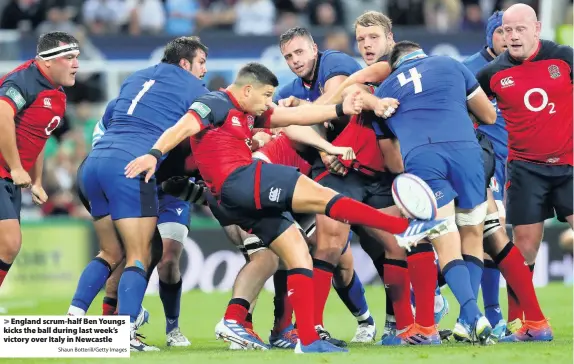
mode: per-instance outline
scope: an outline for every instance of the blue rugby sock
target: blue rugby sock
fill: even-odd
[[[460,259],[456,259],[446,264],[442,271],[447,283],[460,305],[461,309],[459,317],[469,324],[473,324],[477,316],[481,314],[476,302],[476,298],[473,293],[470,280],[470,275],[467,267],[464,261]]]
[[[484,268],[484,263],[478,258],[474,256],[468,255],[463,254],[463,259],[466,265],[469,272],[471,285],[474,296],[477,298],[479,293],[480,285]]]
[[[111,273],[110,265],[103,259],[96,257],[86,266],[79,279],[77,288],[72,300],[68,313],[74,315],[83,315],[88,309],[96,296],[105,284]]]
[[[485,260],[484,263],[485,267],[481,282],[484,305],[485,315],[493,327],[503,318],[500,307],[499,299],[500,272],[493,260]]]
[[[136,320],[141,308],[142,303],[148,283],[146,278],[147,274],[145,270],[139,267],[133,266],[126,267],[120,279],[118,290],[118,300],[119,302],[118,315],[125,315],[130,316],[130,323],[134,323]]]
[[[180,312],[181,291],[182,285],[182,278],[178,282],[174,284],[169,284],[159,280],[159,292],[160,298],[162,302],[166,319],[166,333],[170,332],[175,328],[179,327],[178,321]]]
[[[350,312],[357,318],[359,324],[366,323],[370,325],[374,325],[374,320],[369,311],[365,296],[365,291],[361,281],[354,271],[350,284],[346,287],[334,287],[337,293]]]

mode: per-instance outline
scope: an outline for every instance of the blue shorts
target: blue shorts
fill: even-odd
[[[185,226],[189,226],[191,217],[190,210],[190,203],[163,192],[159,186],[158,188],[159,210],[159,215],[157,223],[158,225],[164,223],[177,223]]]
[[[146,183],[142,175],[129,180],[124,174],[125,167],[132,159],[124,158],[116,158],[90,155],[83,163],[78,170],[78,185],[84,196],[89,201],[91,215],[95,218],[111,215],[112,220],[127,218],[151,217],[158,216],[158,201],[155,177]]]
[[[214,215],[222,226],[237,225],[246,231],[259,237],[265,246],[269,245],[295,222],[290,212],[292,199],[296,183],[301,175],[296,168],[265,163],[261,161],[255,161],[249,165],[239,168],[229,175],[223,184],[219,201],[210,195],[206,196],[208,203]]]
[[[439,208],[454,200],[457,207],[464,209],[471,209],[486,201],[485,176],[482,149],[477,143],[467,142],[452,142],[419,146],[408,153],[404,160],[405,171],[418,176],[428,184],[435,194]]]

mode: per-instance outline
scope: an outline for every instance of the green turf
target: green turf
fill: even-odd
[[[572,288],[559,284],[554,284],[537,291],[544,311],[550,319],[554,330],[555,340],[550,343],[533,343],[503,344],[486,347],[473,346],[465,344],[446,344],[439,347],[404,347],[392,348],[369,345],[350,345],[350,354],[310,355],[295,355],[292,351],[276,350],[264,352],[231,352],[226,349],[226,345],[214,339],[214,326],[222,316],[230,293],[211,293],[192,292],[184,295],[182,301],[181,329],[192,341],[191,348],[165,348],[164,322],[162,306],[158,296],[146,297],[144,304],[151,314],[151,322],[142,328],[141,333],[147,336],[148,343],[160,346],[162,352],[132,354],[131,360],[137,360],[138,364],[220,363],[227,360],[237,363],[259,364],[264,363],[280,364],[305,363],[398,363],[405,364],[418,363],[435,364],[480,362],[487,364],[541,363],[556,364],[573,363],[573,321]],[[336,338],[351,340],[357,323],[332,291],[325,316],[325,325]],[[24,307],[18,307],[12,302],[1,302],[8,307],[8,315],[60,315],[65,313],[70,299],[45,302],[34,302],[32,298]],[[266,292],[260,298],[254,318],[256,329],[266,341],[272,320],[272,296]],[[384,289],[379,286],[367,288],[367,298],[370,304],[370,309],[381,328],[384,323]],[[121,362],[127,359],[2,359],[2,362],[52,363],[83,363],[87,361],[111,363]],[[459,309],[449,291],[447,296],[451,304],[451,312],[440,326],[452,328]],[[99,314],[101,307],[101,297],[97,297],[90,314]],[[506,305],[505,291],[501,291],[501,301],[504,313]]]

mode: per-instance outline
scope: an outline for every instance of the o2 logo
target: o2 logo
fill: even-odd
[[[549,102],[548,94],[544,89],[540,88],[532,88],[525,93],[524,98],[524,103],[527,109],[533,112],[539,112],[543,110],[547,107],[550,107],[549,114],[553,114],[556,113],[555,106],[555,102]],[[533,94],[539,94],[542,99],[542,103],[537,106],[533,106],[530,100]]]
[[[46,135],[50,136],[53,131],[58,127],[61,121],[61,117],[59,116],[54,116],[45,129],[45,131]]]

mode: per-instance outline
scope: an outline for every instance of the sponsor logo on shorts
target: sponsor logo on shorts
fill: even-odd
[[[548,70],[551,78],[554,79],[555,79],[561,76],[561,74],[558,66],[554,65],[552,65],[548,67]]]
[[[13,87],[10,87],[6,92],[6,96],[10,98],[15,104],[18,110],[22,109],[26,103],[25,99],[17,89]]]
[[[181,215],[183,211],[183,209],[181,208],[176,208],[176,212],[178,216],[182,216]]]
[[[269,195],[269,200],[272,202],[279,202],[280,198],[281,190],[281,188],[273,188],[273,186],[270,190]]]
[[[500,83],[502,87],[502,88],[511,87],[509,86],[514,86],[515,84],[512,77],[506,77],[501,80]]]
[[[444,197],[444,195],[442,191],[438,191],[436,192],[435,193],[435,199],[438,200]]]
[[[560,161],[560,158],[556,157],[552,157],[554,158],[548,158],[546,161],[547,163],[554,164]]]
[[[195,111],[200,117],[205,118],[211,113],[211,109],[205,104],[200,102],[195,102],[191,105],[190,109]]]

